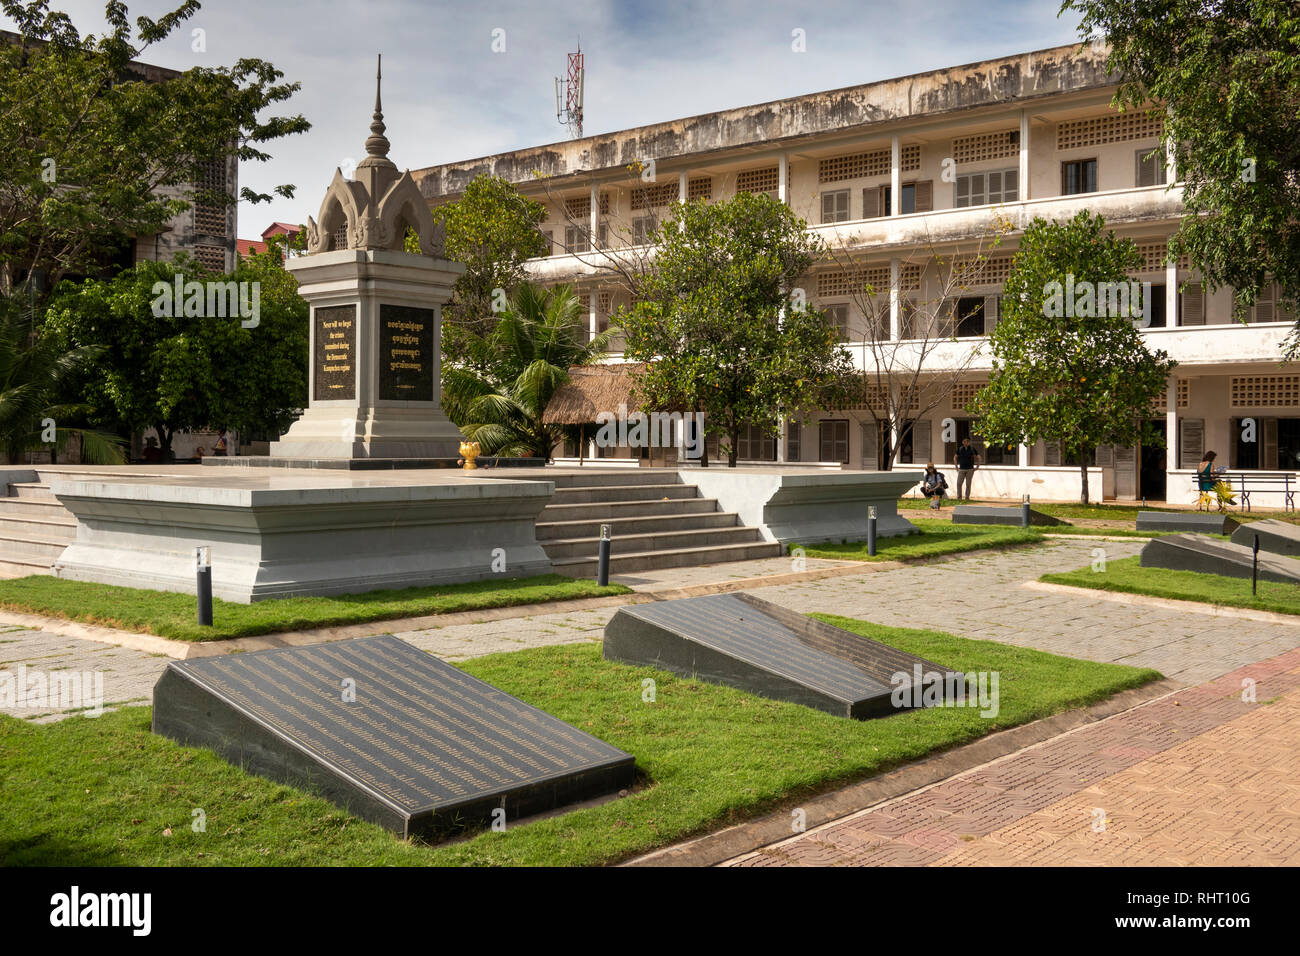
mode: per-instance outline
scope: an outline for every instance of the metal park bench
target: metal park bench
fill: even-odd
[[[1241,511],[1252,511],[1251,496],[1252,492],[1281,492],[1284,496],[1284,511],[1295,511],[1295,495],[1297,488],[1296,476],[1289,472],[1279,472],[1274,474],[1246,473],[1235,473],[1225,472],[1214,476],[1216,481],[1224,481],[1238,496],[1238,505]],[[1193,478],[1194,487],[1200,495],[1199,479]]]

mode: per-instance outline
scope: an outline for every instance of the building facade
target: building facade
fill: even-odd
[[[480,173],[501,176],[547,206],[552,255],[529,261],[530,275],[543,283],[572,283],[584,299],[592,332],[602,330],[628,295],[618,275],[654,253],[645,238],[675,200],[721,200],[742,191],[765,192],[789,206],[831,250],[802,282],[807,299],[830,313],[860,370],[888,369],[848,411],[808,410],[785,421],[778,439],[755,431],[741,441],[740,458],[878,470],[894,456],[895,467],[935,462],[951,470],[956,444],[969,434],[983,452],[984,466],[975,474],[975,496],[1077,499],[1081,463],[1062,461],[1059,446],[986,447],[965,407],[990,373],[987,333],[997,322],[999,299],[1020,234],[1033,219],[1066,220],[1085,208],[1137,243],[1144,263],[1132,279],[1148,291],[1143,336],[1179,363],[1149,418],[1167,445],[1098,448],[1088,462],[1092,498],[1194,501],[1193,472],[1207,449],[1235,472],[1293,473],[1300,465],[1300,373],[1280,365],[1282,344],[1295,322],[1273,292],[1261,296],[1244,323],[1234,320],[1232,290],[1209,293],[1189,263],[1167,261],[1167,243],[1184,215],[1176,171],[1166,156],[1160,115],[1111,108],[1116,80],[1105,72],[1105,48],[1072,45],[418,170],[414,173],[431,205],[452,200]],[[927,385],[916,393],[913,415],[882,415],[879,389],[911,376]],[[1255,494],[1256,504],[1282,505],[1281,492]]]

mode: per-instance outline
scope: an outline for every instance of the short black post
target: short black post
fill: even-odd
[[[1031,524],[1031,513],[1030,496],[1026,493],[1022,498],[1021,519],[1023,528],[1029,528]]]
[[[875,556],[877,551],[877,506],[869,506],[867,536],[868,556]]]
[[[213,626],[212,585],[210,555],[210,550],[207,546],[196,548],[196,568],[197,620],[199,625],[206,626]]]
[[[603,587],[609,584],[609,574],[611,539],[611,526],[603,523],[600,528],[600,533],[598,557],[598,584]]]
[[[1260,548],[1259,535],[1254,533],[1253,540],[1252,584],[1252,596],[1256,596],[1257,583],[1258,561],[1258,556]]]

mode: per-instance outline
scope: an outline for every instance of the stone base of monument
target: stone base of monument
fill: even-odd
[[[204,466],[255,468],[312,469],[360,471],[444,469],[463,469],[460,458],[430,458],[418,459],[396,458],[375,459],[303,458],[275,458],[264,456],[208,456],[201,461]],[[497,468],[544,468],[547,462],[540,458],[504,457],[480,457],[476,459],[478,467],[469,471],[481,470],[485,471]]]
[[[1136,520],[1136,529],[1142,531],[1164,531],[1219,535],[1228,535],[1238,528],[1239,522],[1227,515],[1222,514],[1192,513],[1175,513],[1144,511],[1139,511]]]
[[[760,696],[797,703],[838,716],[860,718],[883,716],[922,703],[923,684],[938,685],[935,702],[952,698],[953,678],[964,677],[929,661],[739,592],[620,607],[604,630],[603,654],[606,659],[665,670],[686,677],[737,688]]]
[[[1258,535],[1261,551],[1293,557],[1300,557],[1300,527],[1290,523],[1271,519],[1241,525],[1233,532],[1231,539],[1232,543],[1253,549],[1254,536]]]
[[[1018,506],[1006,507],[959,505],[953,508],[952,523],[968,524],[1023,526],[1022,508]],[[1069,522],[1030,508],[1030,526],[1055,526],[1064,525]]]
[[[1140,559],[1141,566],[1200,572],[1229,577],[1251,579],[1252,573],[1253,549],[1198,534],[1176,534],[1153,539],[1143,547]],[[1258,579],[1264,581],[1300,584],[1300,560],[1261,552],[1258,558]]]
[[[630,788],[635,778],[634,757],[390,635],[170,663],[154,689],[152,730],[183,745],[206,747],[247,772],[320,794],[354,815],[384,827],[404,838],[436,836],[468,826],[509,821]]]
[[[551,564],[535,537],[535,519],[550,499],[555,485],[545,481],[484,480],[453,473],[434,479],[404,475],[255,471],[222,468],[196,478],[68,480],[52,482],[51,490],[78,520],[77,538],[57,559],[51,571],[56,577],[118,585],[195,593],[195,547],[210,547],[214,596],[242,603],[277,597],[339,594],[549,573]]]

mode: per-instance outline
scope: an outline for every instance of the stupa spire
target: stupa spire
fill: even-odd
[[[382,54],[378,54],[376,88],[376,98],[374,111],[370,128],[372,135],[365,140],[366,155],[383,159],[387,157],[391,144],[384,134],[386,129],[383,119],[381,100]]]

